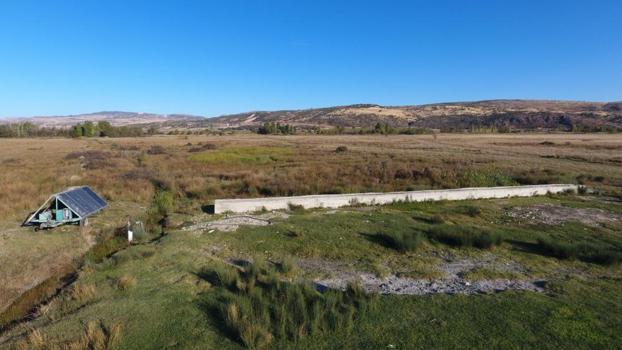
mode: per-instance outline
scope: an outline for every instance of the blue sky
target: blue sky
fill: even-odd
[[[268,1],[142,1],[86,0],[44,1],[9,0],[0,2],[0,117],[71,114],[110,110],[168,113],[189,113],[212,116],[243,111],[316,107],[357,103],[396,105],[503,98],[529,98],[609,101],[622,99],[622,1]]]

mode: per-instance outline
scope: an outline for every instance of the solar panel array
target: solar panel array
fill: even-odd
[[[83,218],[101,210],[107,207],[107,202],[96,194],[88,186],[75,188],[61,193],[56,197],[61,201],[78,215]]]

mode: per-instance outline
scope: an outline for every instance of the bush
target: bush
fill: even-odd
[[[560,259],[577,259],[582,261],[604,265],[611,265],[622,261],[622,252],[612,247],[602,244],[600,245],[592,243],[575,243],[561,242],[556,240],[545,238],[539,238],[537,241],[538,246],[543,252]]]
[[[345,292],[331,291],[320,293],[307,284],[293,284],[282,282],[274,270],[250,266],[243,271],[228,270],[236,274],[237,285],[227,284],[217,284],[219,296],[214,299],[213,306],[216,311],[215,315],[225,328],[229,336],[249,348],[266,348],[275,341],[296,341],[302,337],[340,330],[347,331],[351,329],[356,317],[361,317],[373,304],[376,298],[367,294],[358,285],[349,285]],[[222,272],[224,266],[214,268]],[[274,348],[281,348],[275,344]]]
[[[298,266],[296,261],[294,257],[290,256],[283,258],[281,262],[279,264],[278,263],[280,272],[287,275],[294,275],[297,270]]]
[[[237,284],[238,277],[238,273],[235,268],[230,267],[222,265],[216,265],[215,267],[207,269],[202,269],[197,275],[201,278],[209,282],[214,285],[225,287],[229,289],[234,288]]]
[[[169,214],[173,211],[174,207],[174,200],[173,195],[170,191],[162,189],[158,189],[155,194],[153,198],[151,206],[148,211],[148,220],[147,222],[152,229],[154,224],[159,224],[164,228],[167,224],[167,218]]]
[[[194,153],[199,152],[210,150],[213,150],[218,148],[217,145],[210,143],[203,143],[205,144],[200,144],[196,146],[198,147],[193,147],[188,150],[188,152]]]
[[[415,213],[417,214],[413,215],[413,219],[422,221],[429,224],[441,224],[445,222],[444,218],[440,215],[439,214],[435,214],[431,216],[425,214],[419,213]]]
[[[337,153],[343,153],[348,151],[348,148],[345,146],[338,146],[335,151]]]
[[[471,205],[462,205],[456,208],[456,212],[473,217],[478,217],[481,213],[481,209],[478,207]]]
[[[417,232],[394,232],[390,233],[381,233],[376,235],[376,237],[380,243],[387,247],[392,248],[398,251],[403,252],[412,251],[416,250],[419,246],[421,242],[423,237],[421,233]]]
[[[288,207],[290,211],[297,212],[299,212],[304,210],[304,206],[300,205],[297,205],[292,203],[288,203]]]
[[[117,287],[118,289],[123,291],[128,290],[132,288],[136,285],[136,280],[133,276],[127,275],[122,275],[117,281]]]
[[[500,234],[494,233],[481,229],[469,226],[443,225],[438,225],[429,229],[428,233],[428,237],[434,240],[451,246],[462,247],[474,247],[482,249],[488,249],[500,244],[504,240]]]
[[[166,150],[163,146],[157,145],[153,145],[147,150],[147,154],[154,155],[166,154]]]

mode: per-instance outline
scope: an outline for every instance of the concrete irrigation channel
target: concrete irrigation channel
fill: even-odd
[[[576,192],[579,185],[569,184],[548,184],[542,185],[466,188],[442,190],[432,190],[377,193],[366,193],[315,195],[283,197],[274,197],[243,199],[216,199],[214,205],[214,213],[218,214],[225,213],[245,213],[266,210],[278,210],[287,209],[293,206],[301,207],[306,209],[315,208],[337,208],[361,204],[370,205],[388,204],[401,201],[409,202],[480,199],[516,197],[526,197],[567,192],[571,191]]]

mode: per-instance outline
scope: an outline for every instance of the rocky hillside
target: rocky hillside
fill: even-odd
[[[266,122],[278,122],[303,127],[319,127],[324,128],[339,127],[371,127],[379,122],[388,124],[394,127],[417,127],[448,130],[459,130],[477,127],[492,127],[530,130],[545,129],[582,130],[622,130],[622,102],[607,103],[589,102],[519,100],[492,100],[488,101],[448,103],[408,106],[383,106],[366,104],[313,109],[264,112],[252,112],[223,116],[209,119],[209,123],[216,127],[243,128],[254,128]]]
[[[603,103],[598,102],[549,101],[533,100],[492,100],[488,101],[446,103],[405,106],[383,106],[371,104],[363,104],[311,109],[272,111],[256,111],[210,118],[181,114],[164,114],[121,112],[101,112],[86,114],[63,116],[36,117],[0,120],[0,123],[21,122],[27,121],[42,127],[66,128],[85,121],[108,121],[114,126],[140,125],[144,127],[154,127],[163,132],[174,130],[199,128],[234,129],[255,129],[267,122],[276,122],[295,126],[300,129],[319,128],[326,129],[338,127],[351,128],[372,128],[378,123],[385,123],[393,127],[404,127],[438,129],[445,131],[460,131],[473,128],[486,128],[498,130],[529,130],[622,131],[622,102]]]

